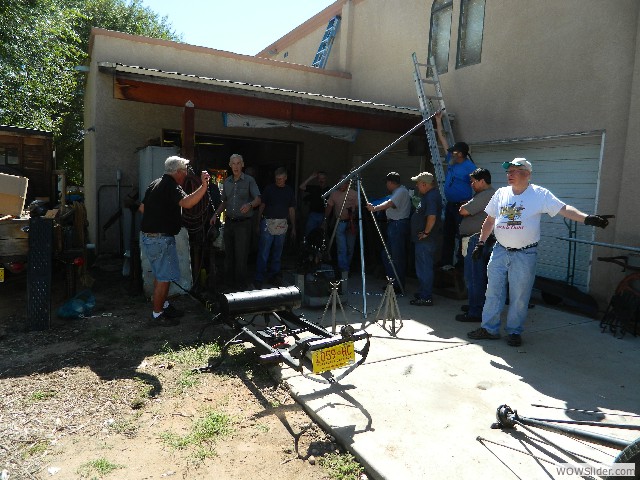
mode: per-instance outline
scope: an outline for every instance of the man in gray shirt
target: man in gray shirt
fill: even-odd
[[[492,249],[486,246],[481,257],[473,260],[472,253],[478,241],[482,225],[487,215],[484,210],[495,192],[491,184],[491,174],[487,169],[478,168],[470,174],[474,197],[460,207],[459,213],[464,217],[459,227],[462,240],[462,250],[464,257],[464,274],[467,287],[469,304],[468,311],[462,314],[456,315],[456,320],[464,322],[480,322],[485,299],[485,294],[487,282],[487,265]]]
[[[223,236],[225,251],[225,284],[240,291],[248,289],[247,278],[247,263],[251,238],[253,209],[261,204],[260,192],[254,178],[242,172],[244,162],[241,155],[233,154],[230,158],[229,164],[233,173],[224,180],[221,198],[222,202],[211,219],[213,225],[222,211],[226,211],[224,232]]]
[[[394,286],[396,293],[400,292],[405,280],[406,270],[407,246],[410,230],[411,199],[407,188],[401,184],[401,176],[396,172],[391,172],[386,175],[386,188],[392,194],[388,200],[378,205],[367,204],[367,209],[372,212],[386,211],[387,220],[386,241],[397,275],[395,275],[393,269],[385,251],[382,252],[382,258],[387,277],[395,279]]]

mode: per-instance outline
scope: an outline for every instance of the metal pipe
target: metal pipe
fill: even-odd
[[[337,184],[332,187],[321,196],[326,200],[334,190],[336,190],[343,181],[348,180],[357,175],[362,170],[372,163],[402,140],[412,133],[428,121],[429,121],[439,113],[445,110],[441,109],[435,112],[431,115],[423,120],[375,155],[359,167],[349,173],[344,180],[342,180]]]
[[[640,248],[616,244],[612,244],[599,242],[595,242],[573,238],[563,237],[555,237],[558,239],[573,242],[581,243],[595,246],[599,246],[624,250],[640,253]]]
[[[585,439],[594,443],[604,446],[621,450],[629,446],[631,442],[615,437],[608,436],[560,425],[555,425],[547,422],[525,417],[521,417],[507,405],[500,405],[496,412],[496,416],[499,426],[503,428],[512,428],[517,424],[537,427],[545,430],[566,435],[574,438]],[[553,444],[557,449],[558,446]]]

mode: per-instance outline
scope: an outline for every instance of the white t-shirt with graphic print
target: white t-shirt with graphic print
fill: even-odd
[[[526,190],[518,196],[514,194],[511,186],[504,187],[497,189],[484,211],[490,216],[495,218],[494,233],[498,242],[505,247],[512,248],[521,248],[539,241],[541,216],[545,213],[553,217],[566,205],[547,189],[536,185],[530,184]]]

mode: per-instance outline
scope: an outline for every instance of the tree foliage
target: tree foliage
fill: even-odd
[[[172,30],[167,18],[161,17],[143,5],[141,0],[1,0],[0,5],[0,124],[50,131],[54,134],[56,149],[57,167],[66,169],[71,182],[80,184],[82,180],[83,148],[83,97],[85,76],[75,68],[87,63],[88,48],[91,29],[95,27],[138,35],[180,41],[180,37]]]

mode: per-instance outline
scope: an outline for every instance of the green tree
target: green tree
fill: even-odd
[[[138,35],[180,41],[181,37],[174,33],[166,17],[162,17],[142,5],[142,0],[3,0],[0,4],[0,124],[53,131],[56,148],[57,168],[66,168],[70,182],[81,184],[83,159],[83,99],[85,76],[75,68],[86,63],[91,28],[96,27]]]

